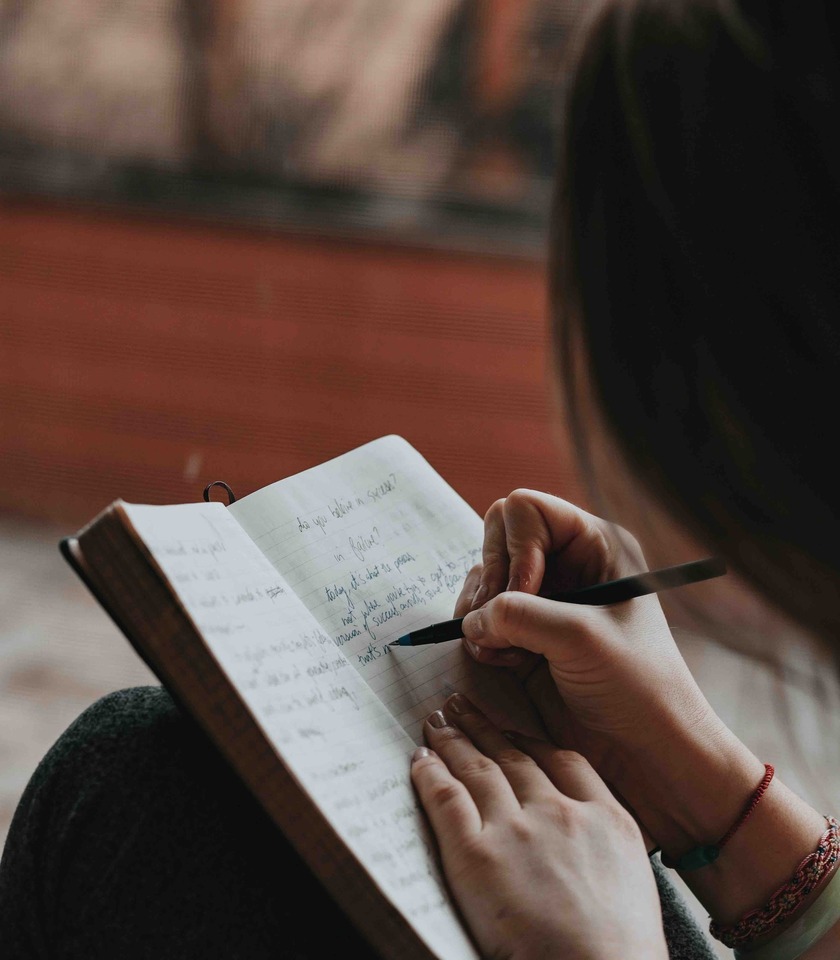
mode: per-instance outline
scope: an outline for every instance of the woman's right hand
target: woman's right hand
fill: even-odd
[[[721,801],[716,773],[722,774],[737,803],[759,781],[764,768],[716,716],[691,675],[675,643],[656,595],[602,607],[569,604],[547,599],[543,596],[647,570],[639,544],[625,531],[558,498],[531,490],[518,490],[492,506],[486,516],[482,563],[469,572],[454,615],[465,617],[463,628],[467,649],[479,662],[516,667],[554,743],[584,755],[638,816],[641,823],[660,845],[678,849],[693,845],[691,824],[674,822],[671,812],[660,809],[663,793],[676,797],[684,787],[693,791],[699,808],[716,810],[722,831],[728,826],[729,806]],[[714,837],[718,824],[712,814],[712,822],[694,825]]]

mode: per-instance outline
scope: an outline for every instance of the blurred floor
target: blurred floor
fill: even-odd
[[[0,843],[5,838],[11,816],[27,780],[42,755],[65,728],[91,701],[117,688],[156,681],[67,566],[57,550],[58,539],[66,530],[0,517],[0,801]],[[786,645],[786,661],[793,667],[788,680],[732,651],[684,630],[678,639],[689,665],[715,708],[761,759],[772,762],[786,782],[824,812],[838,813],[840,792],[840,694],[826,662],[814,662],[812,650],[793,637]],[[705,923],[705,912],[694,902],[698,917]],[[720,949],[721,958],[732,954]]]
[[[73,719],[95,699],[119,687],[154,682],[154,678],[94,600],[90,597],[60,555],[57,546],[60,536],[73,531],[4,518],[0,520],[0,844],[5,838],[12,813],[25,784],[43,754]]]

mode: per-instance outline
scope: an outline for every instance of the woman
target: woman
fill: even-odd
[[[559,384],[581,458],[606,511],[643,534],[633,516],[656,514],[657,540],[634,541],[618,527],[548,495],[517,490],[487,514],[483,564],[470,573],[458,604],[468,648],[479,660],[519,670],[559,747],[497,731],[461,697],[430,718],[411,775],[436,833],[450,887],[487,957],[646,958],[711,956],[647,851],[657,846],[710,911],[715,935],[758,958],[840,956],[839,908],[831,907],[838,845],[834,822],[793,794],[716,717],[684,665],[655,596],[601,609],[545,601],[538,593],[610,579],[644,568],[643,549],[661,549],[666,522],[727,561],[766,603],[830,645],[837,643],[839,619],[836,494],[822,454],[833,422],[840,344],[834,312],[839,301],[838,61],[825,4],[711,0],[605,0],[582,33],[569,86],[551,260]],[[249,798],[159,690],[108,697],[76,722],[40,766],[15,817],[0,874],[0,918],[20,956],[315,956],[366,949],[339,915],[317,926],[301,921],[301,905],[323,894],[261,814],[242,818]]]
[[[637,1],[604,3],[583,42],[571,85],[557,204],[552,272],[559,368],[576,443],[606,503],[619,508],[629,495],[615,463],[624,463],[651,504],[706,548],[724,557],[771,607],[836,648],[840,615],[834,495],[824,464],[825,436],[837,408],[833,382],[840,367],[839,165],[836,113],[840,92],[836,36],[822,4]],[[789,791],[713,714],[681,662],[655,599],[604,608],[565,607],[536,596],[540,589],[610,579],[640,568],[638,549],[605,523],[545,495],[518,490],[487,515],[483,567],[473,573],[460,602],[466,639],[482,662],[511,647],[543,655],[559,697],[553,710],[542,701],[557,740],[578,753],[559,757],[540,744],[515,738],[520,757],[474,714],[449,714],[451,724],[426,731],[437,754],[417,758],[413,777],[435,824],[457,897],[490,954],[531,955],[522,945],[535,940],[535,956],[664,956],[652,933],[656,905],[649,886],[630,879],[643,856],[625,817],[593,772],[609,784],[710,911],[715,935],[751,956],[840,956],[840,908],[812,907],[833,876],[836,842],[827,819]],[[828,855],[810,883],[788,885],[802,860],[814,855],[822,837]],[[547,869],[536,851],[551,843],[558,864],[571,846],[576,867]],[[545,796],[546,779],[578,803],[516,800]],[[496,869],[498,897],[490,899],[474,873]],[[609,847],[591,826],[600,816],[616,822]],[[798,918],[813,928],[797,939],[789,931]],[[705,845],[720,847],[717,861],[702,863]],[[498,763],[480,763],[468,738]],[[786,904],[767,905],[781,887]]]

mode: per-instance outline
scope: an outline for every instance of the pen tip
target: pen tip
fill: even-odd
[[[407,642],[409,635],[405,635],[390,643],[389,646],[393,647],[396,646],[407,645]]]

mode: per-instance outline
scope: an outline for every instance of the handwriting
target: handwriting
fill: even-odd
[[[363,561],[370,550],[375,547],[380,545],[381,539],[378,528],[375,525],[369,532],[348,538],[348,542],[353,553],[357,560]]]
[[[302,534],[316,530],[320,531],[322,535],[326,535],[326,529],[331,520],[342,520],[352,513],[379,502],[397,490],[397,473],[391,472],[377,480],[360,493],[352,492],[339,496],[334,496],[326,503],[325,507],[302,516],[296,514],[297,531]]]
[[[448,899],[408,774],[408,758],[415,745],[360,676],[342,650],[364,639],[363,629],[353,621],[343,625],[347,633],[359,634],[340,643],[312,615],[282,576],[248,538],[226,507],[204,503],[171,508],[126,506],[130,520],[152,552],[217,661],[240,694],[246,706],[299,782],[392,902],[408,918],[416,916],[423,936],[448,947],[437,952],[474,960],[474,955]],[[354,617],[349,604],[363,616],[378,616],[387,608],[375,597],[359,594],[362,585],[378,579],[363,561],[353,588],[343,575],[318,588],[324,603],[339,610],[338,620]],[[365,541],[363,552],[380,548],[367,530],[343,535]],[[337,509],[346,501],[336,498]]]
[[[481,520],[423,460],[402,441],[385,438],[380,452],[370,455],[357,451],[259,491],[229,508],[351,663],[412,737],[419,740],[424,713],[438,707],[448,685],[466,691],[466,668],[458,643],[412,651],[389,647],[390,641],[411,630],[452,616],[455,601],[471,566],[478,560],[483,533]],[[315,517],[328,518],[317,530],[312,524]]]

